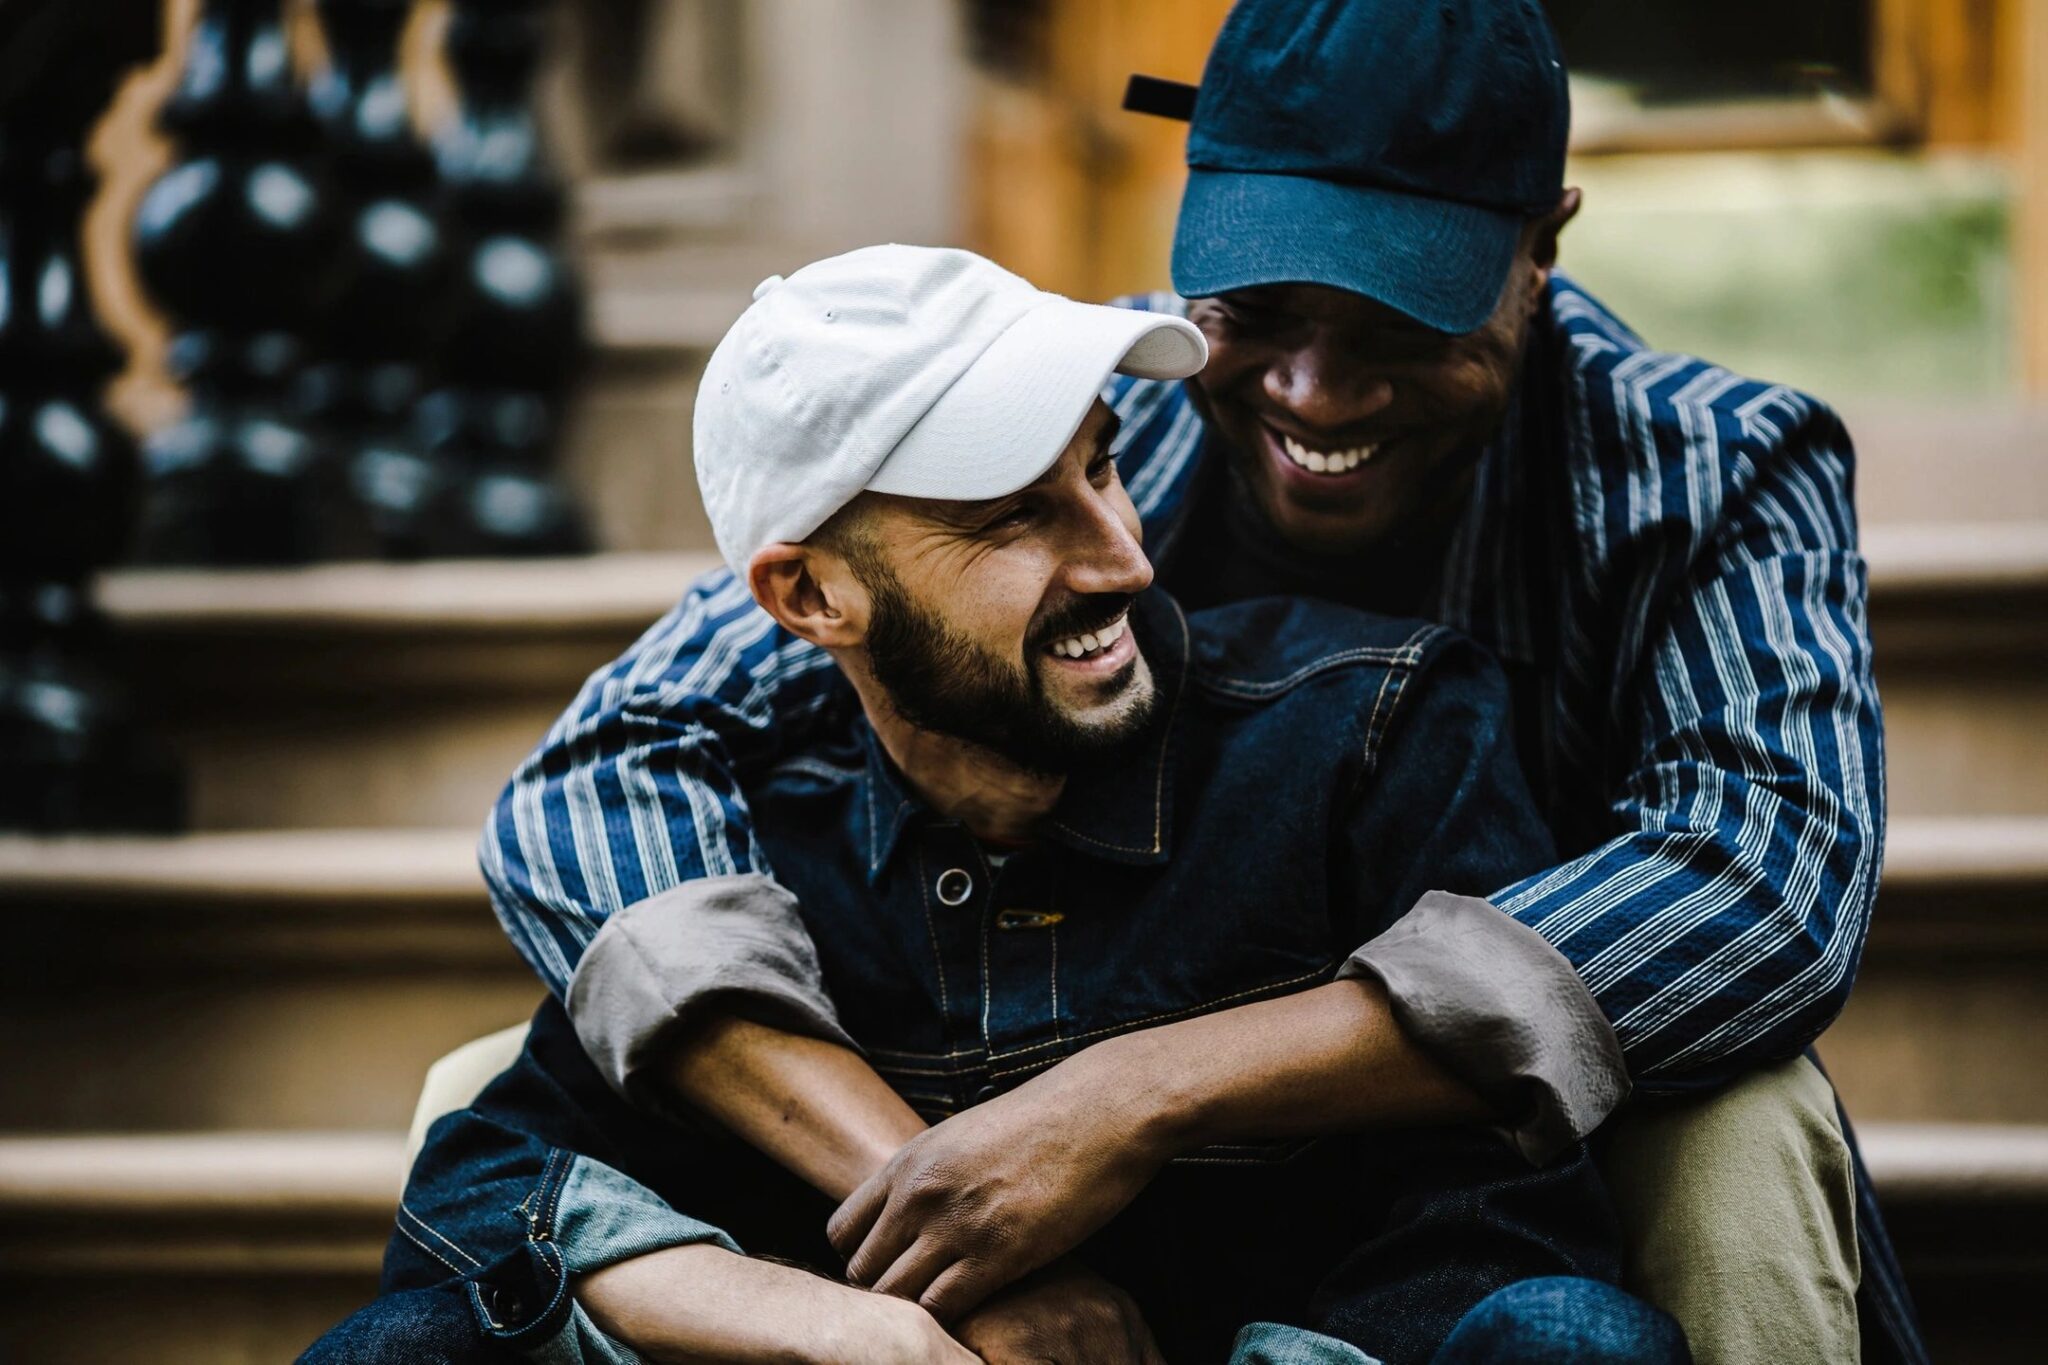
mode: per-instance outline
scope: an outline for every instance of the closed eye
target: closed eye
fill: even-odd
[[[985,533],[1020,528],[1031,523],[1037,515],[1037,508],[1028,502],[1015,505],[1004,511],[986,523],[981,529]]]

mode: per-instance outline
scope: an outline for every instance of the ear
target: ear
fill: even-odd
[[[779,542],[757,551],[748,564],[748,585],[757,602],[791,633],[827,649],[852,648],[864,640],[868,609],[867,595],[843,560],[822,547]]]
[[[1574,187],[1566,189],[1555,206],[1541,217],[1531,221],[1527,230],[1530,235],[1529,248],[1535,271],[1537,289],[1546,286],[1558,259],[1558,238],[1564,228],[1578,212],[1583,202],[1582,191]]]

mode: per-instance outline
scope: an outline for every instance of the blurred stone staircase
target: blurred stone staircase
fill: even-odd
[[[541,990],[501,937],[474,871],[475,830],[500,784],[582,680],[671,604],[708,554],[620,552],[578,562],[328,566],[287,571],[116,573],[104,596],[192,774],[196,832],[174,839],[0,839],[0,907],[12,945],[0,975],[0,1358],[43,1364],[264,1365],[284,1361],[369,1294],[401,1175],[401,1135],[427,1063],[456,1044],[526,1016]],[[2048,508],[2034,484],[1954,522],[1926,489],[1879,477],[1868,546],[1888,729],[1892,823],[1882,900],[1856,997],[1821,1046],[1862,1135],[1942,1361],[2033,1360],[2029,1305],[2048,1285],[2048,1256],[2036,1231],[2048,1210],[2048,631]],[[653,410],[606,387],[648,355],[616,346],[586,420],[580,477],[593,486],[649,461]],[[657,525],[615,528],[611,544],[705,545],[684,468]],[[1858,433],[1879,474],[1928,457],[1919,437]],[[701,336],[666,340],[660,391],[684,387]],[[607,445],[605,430],[636,434],[642,445]]]

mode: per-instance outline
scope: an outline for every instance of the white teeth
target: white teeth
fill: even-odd
[[[1336,474],[1349,472],[1371,458],[1377,451],[1377,445],[1363,445],[1343,450],[1326,452],[1311,450],[1291,436],[1282,435],[1282,446],[1289,458],[1300,467],[1316,473]]]
[[[1080,658],[1109,648],[1121,638],[1128,626],[1127,615],[1096,632],[1082,634],[1054,642],[1051,646],[1052,651],[1061,657]]]

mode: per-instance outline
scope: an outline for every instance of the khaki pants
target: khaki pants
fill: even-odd
[[[1803,1057],[1760,1070],[1721,1090],[1697,1098],[1634,1101],[1603,1130],[1601,1163],[1622,1219],[1626,1240],[1626,1286],[1679,1321],[1698,1365],[1855,1365],[1860,1355],[1855,1295],[1860,1278],[1853,1169],[1830,1085],[1813,1064]],[[466,1044],[430,1069],[413,1127],[407,1158],[417,1152],[433,1119],[467,1105],[493,1076],[517,1058],[527,1032],[523,1025]]]
[[[1601,1164],[1626,1231],[1626,1287],[1674,1316],[1687,1334],[1696,1365],[1851,1365],[1861,1359],[1855,1297],[1860,1278],[1853,1167],[1830,1084],[1810,1061],[1800,1058],[1756,1071],[1735,1084],[1700,1098],[1633,1101],[1608,1127]]]

